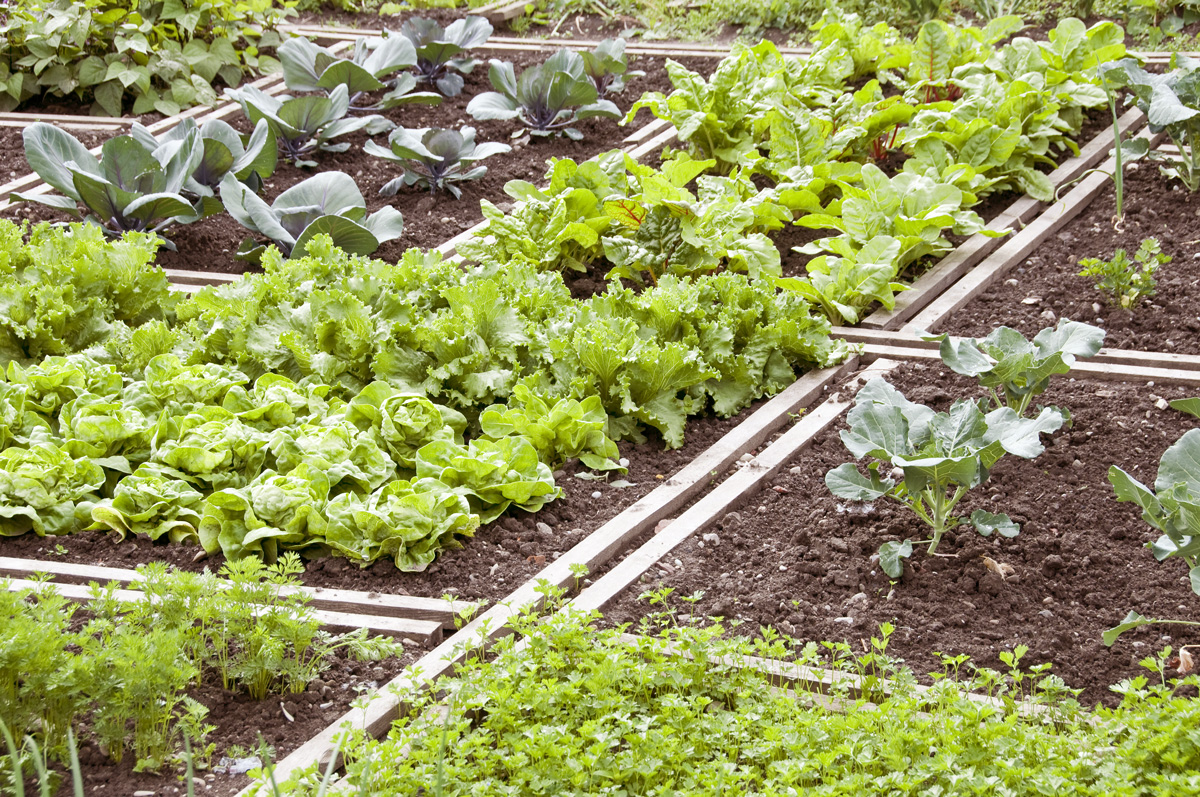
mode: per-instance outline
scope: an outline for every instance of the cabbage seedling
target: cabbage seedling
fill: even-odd
[[[910,557],[915,545],[928,545],[927,552],[934,555],[945,531],[970,523],[983,535],[1017,536],[1020,528],[1009,516],[975,509],[967,520],[953,515],[957,506],[970,490],[986,482],[995,463],[1008,453],[1029,459],[1044,451],[1038,434],[1058,430],[1064,421],[1060,413],[1045,408],[1036,419],[1023,419],[1009,406],[984,414],[975,400],[959,399],[947,413],[938,413],[928,407],[910,401],[885,381],[876,377],[859,391],[855,405],[848,414],[849,429],[841,431],[841,439],[855,458],[873,457],[865,477],[852,462],[844,464],[826,473],[825,484],[836,497],[857,501],[874,501],[884,497],[895,499],[913,511],[933,531],[930,540],[885,543],[879,550],[881,568],[891,578],[901,577],[904,558]]]
[[[341,172],[322,172],[284,191],[269,205],[230,174],[221,183],[221,196],[230,214],[247,229],[270,238],[288,256],[304,254],[308,240],[318,234],[328,234],[333,240],[334,245],[352,254],[369,255],[382,243],[400,236],[404,221],[398,211],[388,205],[367,217],[365,202],[353,178]],[[235,255],[240,259],[257,263],[266,247],[248,238]]]
[[[364,144],[364,151],[368,154],[402,164],[404,175],[388,182],[380,190],[381,195],[395,195],[402,185],[420,185],[435,193],[440,190],[447,191],[457,199],[461,197],[461,190],[455,183],[483,178],[487,171],[487,166],[475,165],[486,157],[511,151],[510,145],[493,142],[475,143],[475,128],[465,126],[461,132],[436,128],[425,128],[413,130],[398,128],[389,136],[389,147],[385,148],[370,140]]]
[[[478,16],[468,16],[454,21],[444,29],[434,20],[425,18],[409,18],[401,27],[400,34],[411,42],[416,51],[417,61],[415,68],[416,77],[419,82],[431,84],[443,95],[453,97],[461,93],[464,83],[461,74],[470,73],[476,64],[475,60],[461,55],[469,50],[484,43],[493,32],[492,26],[485,18]]]
[[[23,137],[26,159],[37,174],[62,195],[12,193],[11,200],[37,202],[98,225],[109,235],[117,236],[130,231],[157,233],[174,224],[186,224],[202,219],[203,208],[194,207],[180,192],[204,158],[204,150],[198,131],[193,131],[182,139],[150,148],[133,136],[118,136],[104,142],[99,161],[77,139],[49,124],[35,123],[24,130]],[[90,213],[80,214],[78,204],[84,204]]]
[[[611,101],[599,98],[596,87],[584,72],[584,62],[579,54],[561,49],[541,64],[524,69],[518,81],[512,63],[492,60],[488,76],[496,91],[483,93],[473,98],[466,108],[469,113],[478,120],[520,120],[534,136],[547,136],[560,132],[573,140],[581,140],[583,136],[572,124],[589,117],[621,118],[620,110]]]

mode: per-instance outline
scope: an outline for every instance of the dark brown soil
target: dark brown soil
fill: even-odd
[[[1096,324],[1106,329],[1105,347],[1200,354],[1200,247],[1200,205],[1179,182],[1162,176],[1154,164],[1134,164],[1125,181],[1126,216],[1122,232],[1114,231],[1112,220],[1115,213],[1115,190],[1111,183],[1079,216],[1042,243],[1035,253],[1002,280],[947,319],[938,330],[960,335],[983,336],[1002,323],[1030,335],[1061,317]],[[1115,249],[1124,248],[1131,258],[1143,239],[1156,236],[1164,253],[1174,260],[1157,271],[1157,294],[1130,312],[1108,303],[1091,278],[1077,276],[1081,258],[1095,257],[1111,261]]]
[[[900,581],[891,585],[872,557],[885,540],[926,539],[925,527],[901,505],[890,502],[852,506],[830,495],[822,480],[829,469],[851,460],[834,429],[824,434],[756,496],[709,529],[719,540],[691,539],[674,551],[677,571],[658,580],[681,596],[706,591],[697,612],[746,620],[741,634],[769,625],[800,640],[846,640],[856,649],[886,621],[896,626],[889,650],[920,674],[942,671],[934,653],[967,654],[978,666],[1000,668],[999,652],[1028,645],[1027,666],[1048,661],[1069,686],[1082,689],[1085,705],[1113,698],[1106,687],[1140,672],[1137,661],[1170,645],[1200,641],[1200,634],[1157,626],[1125,635],[1110,649],[1102,646],[1100,635],[1134,609],[1149,617],[1194,618],[1200,601],[1188,588],[1186,567],[1177,562],[1157,563],[1144,544],[1156,536],[1133,505],[1116,502],[1105,474],[1113,463],[1152,485],[1161,453],[1196,422],[1182,413],[1155,407],[1158,398],[1174,399],[1195,392],[1178,387],[1058,379],[1043,396],[1045,402],[1070,408],[1075,425],[1046,440],[1048,451],[1032,462],[1009,456],[996,465],[990,481],[963,502],[962,515],[981,507],[1009,514],[1023,526],[1018,538],[989,540],[969,529],[947,533],[935,558],[916,552]],[[888,379],[909,397],[945,411],[954,397],[983,395],[975,383],[934,365],[904,364]],[[650,610],[636,599],[645,584],[626,592],[608,614],[613,623],[632,621]],[[1016,568],[1006,582],[983,566],[983,555]]]
[[[371,213],[388,204],[400,210],[406,223],[402,237],[384,244],[374,256],[394,263],[410,246],[433,248],[483,219],[478,201],[485,198],[503,207],[510,199],[502,189],[512,178],[540,182],[550,157],[583,159],[618,146],[629,133],[652,118],[645,110],[626,128],[614,120],[588,119],[577,125],[586,138],[578,143],[562,137],[510,139],[518,124],[505,122],[475,122],[464,109],[474,95],[491,90],[484,61],[467,77],[463,93],[436,106],[415,105],[388,110],[384,115],[407,128],[475,126],[476,140],[512,142],[513,152],[497,155],[484,162],[489,172],[480,180],[460,184],[464,195],[457,201],[446,193],[434,197],[421,188],[404,188],[394,197],[379,196],[379,188],[402,173],[394,164],[366,154],[361,147],[369,137],[360,133],[343,138],[352,145],[346,153],[316,153],[320,171],[341,170],[355,178]],[[224,213],[167,231],[178,251],[160,250],[157,261],[162,267],[241,273],[250,269],[232,256],[249,233],[230,216]],[[627,108],[643,91],[670,88],[662,58],[632,57],[630,63],[648,74],[633,81],[614,101]],[[269,201],[292,186],[317,172],[282,163],[266,186],[263,197]],[[0,218],[58,221],[63,214],[38,205],[20,205],[0,212]],[[520,52],[505,56],[520,69],[544,60],[546,54]],[[18,135],[13,162],[25,165]],[[239,114],[229,122],[247,129],[246,120]],[[699,70],[708,66],[705,58],[688,65]],[[378,135],[375,140],[386,147],[387,135]],[[107,134],[88,134],[103,141]]]
[[[253,701],[246,695],[225,690],[216,682],[191,691],[190,696],[211,710],[204,722],[217,726],[207,739],[217,745],[211,763],[217,766],[233,746],[243,748],[242,756],[255,756],[261,739],[270,747],[272,761],[279,761],[342,716],[360,695],[388,682],[424,651],[414,647],[401,657],[377,662],[359,662],[339,654],[330,661],[330,668],[300,694],[274,695],[262,701]],[[113,764],[92,741],[81,743],[79,753],[85,791],[88,795],[129,795],[143,791],[161,795],[186,794],[185,769],[165,767],[161,774],[134,773],[132,756],[127,754],[121,764]],[[217,797],[236,794],[252,782],[247,775],[198,769],[194,771],[196,794]],[[284,709],[294,720],[286,719]]]
[[[25,157],[21,128],[2,127],[0,131],[0,183],[6,183],[31,172]],[[116,133],[112,132],[97,132],[73,130],[68,131],[90,149],[101,144]],[[5,217],[12,218],[9,211],[5,213]],[[25,208],[36,207],[31,205]]]
[[[302,579],[306,585],[436,597],[451,593],[470,600],[501,600],[538,571],[674,474],[753,412],[757,405],[732,418],[698,417],[689,423],[685,446],[669,452],[657,438],[641,444],[620,443],[621,456],[629,460],[629,473],[622,478],[634,485],[622,488],[603,482],[574,478],[582,470],[575,461],[556,474],[556,483],[563,488],[565,496],[534,515],[512,509],[498,521],[483,528],[460,549],[446,552],[424,573],[402,573],[389,561],[380,561],[363,570],[345,559],[333,557],[311,561]],[[154,544],[143,538],[120,543],[100,532],[87,531],[64,537],[40,538],[33,535],[0,539],[0,555],[28,559],[53,558],[57,561],[128,568],[150,561],[165,561],[183,569],[220,568],[220,555],[201,562],[192,562],[200,548],[193,545]]]

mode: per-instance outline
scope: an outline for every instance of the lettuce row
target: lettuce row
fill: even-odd
[[[48,359],[27,368],[11,362],[0,388],[0,433],[5,447],[0,453],[0,534],[65,534],[87,526],[177,542],[190,540],[232,559],[254,554],[270,561],[287,549],[312,554],[337,552],[365,564],[387,555],[402,569],[423,570],[438,552],[512,506],[534,512],[561,494],[539,450],[552,462],[585,450],[611,454],[616,450],[594,415],[578,412],[578,401],[549,402],[533,393],[523,393],[527,405],[541,411],[513,409],[507,431],[493,423],[490,436],[464,443],[467,420],[455,410],[375,382],[348,401],[330,395],[331,387],[267,373],[254,381],[233,367],[211,363],[186,365],[170,353],[152,358],[139,377],[127,381],[111,366],[79,354]],[[530,416],[540,419],[538,448],[518,430],[531,428]]]

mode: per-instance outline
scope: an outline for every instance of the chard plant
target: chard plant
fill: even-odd
[[[956,508],[969,491],[988,481],[991,469],[1006,453],[1030,459],[1044,451],[1038,435],[1060,429],[1064,418],[1049,408],[1031,420],[1020,417],[1010,406],[984,413],[975,401],[960,398],[947,413],[936,413],[930,408],[910,401],[885,381],[875,377],[860,390],[847,418],[849,429],[841,431],[841,439],[855,459],[872,458],[865,477],[853,463],[846,463],[827,472],[824,480],[831,493],[847,500],[872,502],[886,497],[907,506],[933,533],[926,541],[886,542],[879,550],[881,568],[891,578],[901,577],[904,559],[912,555],[914,546],[927,545],[927,554],[934,555],[945,532],[969,523],[982,535],[1016,536],[1021,528],[1008,515],[977,509],[967,519],[955,515]]]
[[[1111,261],[1107,261],[1096,258],[1085,258],[1078,262],[1083,268],[1077,275],[1094,278],[1096,287],[1110,304],[1117,304],[1126,310],[1132,310],[1140,305],[1144,299],[1155,296],[1156,283],[1154,276],[1160,266],[1170,263],[1173,258],[1162,253],[1157,238],[1151,237],[1143,240],[1132,259],[1128,257],[1126,250],[1117,248]]]
[[[511,63],[492,59],[488,77],[496,91],[483,93],[473,98],[467,106],[468,113],[478,120],[519,120],[534,136],[547,136],[560,133],[574,140],[582,140],[583,134],[571,125],[581,120],[595,117],[617,119],[621,117],[619,109],[611,101],[600,98],[596,86],[586,74],[583,59],[579,54],[565,49],[557,52],[541,64],[525,69],[518,80]]]
[[[418,60],[416,49],[407,37],[395,35],[356,39],[351,57],[341,57],[301,36],[290,39],[280,46],[278,52],[287,86],[293,91],[330,93],[339,86],[346,86],[350,100],[349,111],[354,114],[371,113],[406,104],[439,104],[443,98],[439,93],[414,91],[419,80],[412,74],[402,74],[389,81],[389,77],[401,70],[415,66]],[[386,94],[373,102],[363,102],[366,94],[386,90]]]
[[[416,63],[414,71],[418,82],[428,84],[447,97],[452,97],[460,94],[464,85],[463,74],[469,74],[475,67],[477,61],[463,54],[485,42],[493,32],[493,26],[482,16],[467,16],[453,22],[444,28],[431,18],[411,17],[402,24],[399,34],[413,44],[416,54]]]
[[[364,255],[372,253],[383,243],[400,236],[403,230],[403,217],[394,207],[386,206],[368,216],[365,201],[352,177],[341,172],[325,172],[313,176],[282,192],[270,205],[231,175],[226,175],[221,185],[221,196],[230,214],[248,230],[266,236],[287,256],[303,254],[309,241],[317,234],[328,234],[335,245],[351,253]],[[257,262],[266,247],[248,238],[239,249],[237,258]]]
[[[1015,329],[1001,325],[983,339],[953,338],[947,335],[922,335],[927,340],[940,342],[940,354],[943,362],[956,373],[977,378],[990,393],[993,407],[1010,407],[1020,416],[1025,416],[1033,399],[1045,391],[1052,376],[1069,373],[1077,357],[1091,357],[1098,353],[1103,343],[1105,332],[1097,327],[1063,318],[1055,327],[1043,329],[1030,341]],[[1064,421],[1069,418],[1069,411],[1057,408]]]
[[[480,179],[486,175],[487,167],[478,163],[486,158],[511,151],[510,145],[496,142],[475,143],[475,129],[468,126],[459,131],[436,128],[424,128],[412,130],[398,128],[390,134],[387,149],[370,140],[364,144],[364,152],[400,164],[404,170],[403,175],[388,182],[380,190],[381,195],[395,195],[402,186],[418,185],[434,193],[445,190],[458,199],[462,192],[456,183]]]
[[[1118,501],[1135,503],[1142,511],[1142,519],[1161,535],[1147,546],[1156,560],[1181,559],[1187,567],[1189,583],[1193,593],[1200,596],[1200,429],[1192,429],[1182,435],[1161,457],[1153,491],[1118,466],[1112,465],[1107,474]],[[1198,626],[1200,622],[1182,620],[1149,618],[1131,610],[1120,624],[1104,633],[1103,642],[1110,647],[1123,632],[1149,624],[1166,623]],[[1200,403],[1194,398],[1171,403],[1175,408],[1194,415],[1200,408]]]
[[[350,116],[350,96],[348,88],[344,84],[335,86],[327,95],[310,95],[297,97],[269,95],[254,86],[249,86],[227,92],[228,96],[238,101],[247,117],[254,124],[265,119],[276,138],[279,156],[288,162],[301,167],[314,167],[318,164],[310,158],[318,151],[343,152],[350,148],[348,142],[333,143],[333,139],[361,130],[373,135],[390,130],[394,124],[380,115]]]
[[[1171,58],[1171,71],[1163,74],[1148,73],[1132,58],[1122,59],[1105,69],[1105,79],[1116,87],[1128,89],[1134,95],[1137,106],[1146,114],[1151,131],[1158,132],[1165,130],[1178,151],[1177,156],[1149,150],[1144,143],[1136,153],[1159,162],[1161,171],[1165,176],[1178,179],[1193,193],[1200,190],[1200,60],[1182,53],[1174,53]]]
[[[175,224],[187,224],[198,220],[213,207],[196,207],[182,193],[192,175],[204,160],[205,150],[197,130],[178,140],[149,146],[132,136],[118,136],[105,141],[98,160],[74,137],[49,124],[38,122],[25,129],[23,137],[26,158],[31,168],[60,195],[12,193],[12,201],[30,201],[45,205],[101,227],[107,235],[118,236],[129,231],[158,233]],[[79,213],[80,203],[87,208],[87,213]]]
[[[583,60],[585,73],[597,90],[599,96],[624,92],[627,79],[644,76],[645,72],[628,69],[628,60],[625,54],[626,40],[620,37],[602,40],[594,51],[583,51],[579,54]]]

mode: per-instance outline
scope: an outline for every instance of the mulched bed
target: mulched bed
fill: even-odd
[[[190,696],[211,710],[204,722],[217,726],[207,739],[217,745],[211,763],[216,767],[232,746],[243,748],[249,756],[255,756],[261,739],[270,747],[272,760],[278,761],[302,745],[346,713],[355,699],[387,683],[425,652],[413,646],[403,656],[376,662],[359,662],[338,653],[330,661],[330,668],[299,694],[273,695],[261,701],[253,701],[247,695],[228,692],[217,683],[208,683],[190,692]],[[80,745],[79,753],[85,795],[131,795],[142,792],[164,795],[187,794],[183,768],[175,771],[169,765],[159,774],[133,772],[133,756],[128,751],[121,764],[113,764],[92,741]],[[194,794],[224,797],[236,794],[252,782],[248,775],[240,773],[194,770]],[[284,714],[285,710],[294,718],[290,722]]]
[[[317,153],[318,171],[281,164],[264,189],[264,198],[270,201],[286,189],[320,171],[343,171],[355,178],[371,213],[388,203],[399,210],[406,221],[403,236],[382,246],[374,256],[394,263],[410,246],[433,248],[482,220],[478,201],[484,198],[503,207],[511,201],[502,188],[512,178],[540,182],[550,158],[570,157],[579,160],[621,145],[624,138],[652,118],[646,109],[625,128],[614,120],[588,119],[577,125],[586,138],[578,143],[561,137],[510,139],[518,124],[506,122],[475,122],[464,109],[474,95],[491,90],[486,58],[467,76],[465,89],[457,98],[447,98],[438,106],[410,105],[383,112],[390,120],[409,128],[474,126],[477,140],[511,142],[514,151],[484,160],[489,172],[481,180],[460,184],[464,196],[458,201],[447,195],[432,196],[420,188],[404,188],[396,197],[380,197],[379,188],[402,172],[393,164],[366,154],[361,147],[369,137],[361,133],[344,137],[352,146],[346,153]],[[229,215],[223,213],[190,225],[180,226],[166,232],[178,251],[161,250],[156,261],[163,267],[239,273],[254,269],[232,257],[243,239],[250,234]],[[645,71],[647,76],[631,81],[624,94],[613,99],[625,109],[644,91],[670,89],[663,58],[630,57],[631,66]],[[0,212],[0,218],[62,221],[62,213],[36,205],[20,205]],[[546,59],[550,53],[505,53],[503,59],[513,61],[518,70]],[[688,61],[689,68],[704,70],[711,68],[710,58]],[[227,121],[248,131],[249,127],[240,110]],[[24,163],[19,136],[12,163]],[[375,140],[386,147],[387,135],[378,135]],[[101,141],[110,134],[96,134]]]
[[[1078,217],[1042,243],[1033,255],[973,301],[951,315],[938,329],[958,335],[983,336],[1002,323],[1029,335],[1063,317],[1095,324],[1107,329],[1105,347],[1200,354],[1200,248],[1200,205],[1179,181],[1163,177],[1155,164],[1133,164],[1125,180],[1126,216],[1122,232],[1114,230],[1115,190],[1111,182]],[[1131,312],[1107,303],[1091,278],[1078,276],[1080,259],[1092,256],[1111,261],[1115,249],[1124,248],[1131,258],[1144,238],[1157,236],[1163,252],[1175,258],[1157,271],[1157,294]]]
[[[881,543],[893,539],[926,539],[925,526],[898,504],[880,501],[864,511],[828,494],[823,474],[850,458],[837,434],[843,421],[822,435],[743,507],[722,517],[711,530],[718,540],[691,539],[672,552],[676,572],[656,580],[683,595],[706,591],[695,612],[746,620],[739,633],[755,633],[760,626],[771,626],[800,640],[846,640],[857,650],[886,621],[897,627],[888,650],[921,674],[942,671],[934,653],[968,654],[978,666],[1000,668],[999,652],[1027,644],[1026,666],[1052,660],[1054,673],[1082,692],[1083,703],[1114,702],[1107,686],[1142,672],[1136,661],[1167,646],[1200,641],[1200,633],[1159,626],[1124,635],[1111,650],[1103,646],[1100,635],[1134,609],[1149,617],[1195,618],[1200,601],[1188,588],[1186,568],[1180,562],[1157,563],[1143,544],[1157,536],[1132,504],[1117,503],[1105,475],[1113,463],[1152,485],[1161,453],[1196,423],[1189,415],[1156,407],[1156,401],[1195,394],[1194,388],[1058,378],[1041,400],[1070,408],[1075,424],[1045,440],[1048,450],[1033,462],[1010,456],[998,463],[988,483],[962,502],[962,515],[981,507],[1006,512],[1023,525],[1016,539],[987,540],[970,528],[946,534],[938,552],[955,556],[929,558],[918,551],[894,587],[871,559]],[[953,374],[938,365],[902,364],[888,379],[911,399],[945,411],[955,397],[983,395],[974,381]],[[633,621],[652,610],[636,596],[654,583],[629,589],[607,613],[613,623]],[[982,555],[1015,567],[1016,576],[1004,581],[983,566]]]
[[[498,521],[483,528],[460,549],[445,552],[424,573],[403,573],[386,559],[364,569],[341,557],[312,560],[301,580],[309,586],[366,590],[390,594],[438,597],[450,593],[469,600],[501,600],[544,567],[679,470],[752,413],[761,402],[732,418],[699,417],[690,421],[684,447],[669,452],[655,435],[643,444],[620,443],[621,456],[630,460],[629,472],[623,478],[634,486],[619,488],[605,482],[576,479],[574,473],[584,470],[574,461],[556,474],[556,483],[563,488],[565,496],[534,515],[512,509]],[[117,543],[114,538],[97,531],[86,531],[63,537],[41,538],[31,535],[0,539],[0,555],[126,568],[150,561],[164,561],[186,570],[218,569],[223,559],[220,555],[198,562],[192,561],[200,549],[193,545],[154,544],[144,537]]]

